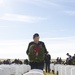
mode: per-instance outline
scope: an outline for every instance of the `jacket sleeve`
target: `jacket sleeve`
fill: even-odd
[[[29,44],[26,52],[27,56],[29,52],[30,43]]]
[[[48,52],[44,43],[43,42],[43,46],[45,50],[46,55]]]

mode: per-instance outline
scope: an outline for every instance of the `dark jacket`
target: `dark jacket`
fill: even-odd
[[[51,59],[51,56],[48,54],[46,54],[45,57],[45,63],[50,63]]]
[[[33,40],[33,42],[30,42],[29,44],[26,52],[28,56],[30,46],[33,45],[39,45],[37,46],[41,45],[43,45],[41,46],[45,49],[45,53],[48,53],[46,48],[44,42],[40,41],[37,43],[36,44]]]

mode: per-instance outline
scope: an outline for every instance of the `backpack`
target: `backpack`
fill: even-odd
[[[40,44],[39,46],[35,45],[31,45],[29,49],[29,53],[28,54],[30,62],[39,62],[44,61],[45,54],[45,50]]]

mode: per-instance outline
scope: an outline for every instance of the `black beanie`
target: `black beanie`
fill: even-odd
[[[39,35],[40,34],[36,33],[33,35],[33,40],[35,37],[39,37]]]

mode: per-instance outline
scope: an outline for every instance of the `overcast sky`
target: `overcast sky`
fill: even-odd
[[[63,57],[61,58],[66,58],[66,54],[67,52],[73,55],[75,51],[75,0],[0,0],[0,58],[27,58],[26,51],[27,47],[29,42],[33,40],[32,37],[34,33],[39,33],[40,35],[40,40],[44,41],[47,49],[52,56],[52,58]]]

